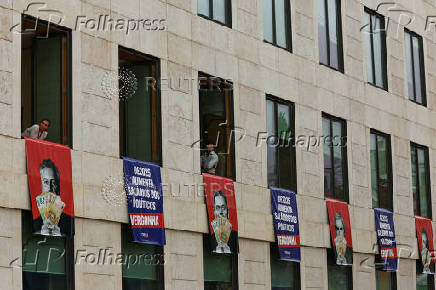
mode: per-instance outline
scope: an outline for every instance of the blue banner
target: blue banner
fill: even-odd
[[[160,245],[162,246],[166,244],[165,234],[163,208],[163,197],[162,192],[160,167],[153,163],[145,162],[123,157],[124,168],[125,186],[127,197],[129,218],[132,229],[134,242]]]
[[[383,270],[388,271],[397,271],[398,267],[398,261],[396,243],[393,214],[391,211],[384,209],[378,208],[374,208],[377,237],[379,247],[381,258],[383,262]]]
[[[301,262],[299,225],[296,196],[293,191],[274,188],[271,188],[271,192],[272,210],[275,229],[281,261],[282,260]]]

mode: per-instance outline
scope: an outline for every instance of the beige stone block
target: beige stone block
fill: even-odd
[[[110,275],[103,275],[91,273],[84,273],[83,276],[83,287],[89,289],[102,289],[113,290],[121,288],[121,284],[117,284],[116,282],[116,278],[114,276]]]
[[[241,9],[237,9],[237,21],[236,26],[232,27],[238,31],[253,37],[257,37],[258,31],[256,15]]]
[[[314,31],[313,18],[304,14],[298,12],[296,13],[295,14],[295,19],[294,23],[295,23],[294,29],[296,34],[303,36],[310,39],[314,39]]]
[[[262,92],[243,85],[239,85],[239,99],[240,109],[246,111],[261,115],[263,106],[263,102],[265,101],[265,96]]]
[[[259,63],[259,48],[258,50],[259,43],[256,39],[251,36],[238,32],[234,32],[233,34],[235,46],[235,55],[241,60],[246,60],[255,63]]]
[[[192,50],[192,46],[190,41],[184,38],[182,38],[171,33],[168,33],[168,56],[169,60],[173,61],[180,64],[188,66],[191,65],[192,59],[193,61],[192,55],[193,51]]]
[[[167,150],[163,152],[164,156],[164,167],[167,167],[173,169],[181,170],[187,172],[192,172],[193,168],[193,154],[198,151],[194,151],[191,147],[181,145],[168,141],[166,146]]]
[[[192,29],[191,20],[191,14],[184,10],[178,8],[174,6],[168,5],[167,8],[167,17],[168,31],[172,33],[181,37],[191,39],[191,27]],[[187,2],[189,1],[184,1]]]
[[[214,36],[211,32],[211,21],[199,16],[192,16],[191,22],[192,24],[191,32],[192,34],[192,41],[197,42],[203,45],[208,46],[212,46],[212,42],[216,41],[213,37]]]
[[[2,278],[2,282],[0,285],[0,289],[3,290],[17,289],[18,288],[13,288],[13,272],[12,268],[6,267],[0,267],[0,275]]]
[[[103,39],[97,38],[84,33],[81,33],[81,48],[82,62],[100,67],[104,69],[111,69],[111,55],[110,50],[111,46],[110,42]]]

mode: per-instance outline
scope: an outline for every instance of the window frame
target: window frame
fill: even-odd
[[[341,138],[346,138],[347,142],[345,146],[342,146],[342,152],[341,152],[343,156],[342,161],[343,188],[344,194],[344,199],[338,198],[334,190],[335,185],[334,178],[335,175],[334,170],[334,156],[333,147],[335,146],[330,146],[330,153],[333,159],[332,161],[333,175],[332,173],[333,195],[335,196],[327,196],[325,190],[325,185],[324,188],[324,197],[331,198],[343,201],[349,204],[349,197],[348,162],[347,146],[348,142],[347,127],[347,121],[341,118],[322,112],[322,119],[326,118],[330,120],[329,136],[333,136],[333,130],[332,121],[341,122],[341,134],[342,132]],[[325,175],[325,160],[324,160],[323,169]],[[326,146],[324,140],[323,146]],[[324,159],[324,153],[323,156]]]
[[[377,273],[382,272],[384,272],[388,274],[391,282],[392,287],[388,290],[397,290],[397,279],[396,272],[394,271],[384,271],[380,269],[375,269],[375,271],[376,289],[378,290],[377,287],[377,277],[378,277]]]
[[[224,254],[212,253],[212,250],[210,246],[210,238],[208,234],[203,234],[203,239],[202,243],[203,251],[203,288],[204,287],[206,282],[209,282],[204,279],[204,274],[205,276],[206,272],[204,269],[204,265],[205,265],[204,261],[205,257],[204,252],[208,250],[211,255],[216,255],[223,256],[227,257],[231,259],[231,268],[232,266],[231,273],[232,277],[231,278],[232,290],[236,290],[239,288],[238,281],[238,254],[234,253],[230,254]]]
[[[57,236],[51,238],[64,239],[65,259],[65,279],[67,288],[66,290],[75,290],[75,267],[74,244],[74,237],[55,237]],[[27,225],[30,230],[30,234],[33,235],[33,219],[32,210],[21,210],[21,241],[23,238],[24,225]],[[22,258],[24,263],[24,257],[23,252],[25,244],[22,242],[21,248]],[[21,280],[23,284],[24,273],[27,271],[21,271]],[[45,236],[39,235],[37,237],[43,238]]]
[[[372,85],[383,90],[388,91],[387,65],[387,55],[386,32],[386,22],[384,16],[364,6],[364,13],[369,14],[370,18],[369,28],[371,51],[371,66],[374,82],[367,81],[367,83]],[[380,25],[381,43],[381,70],[383,83],[383,87],[376,84],[376,68],[375,59],[374,38],[374,34],[373,17],[374,17],[380,20]]]
[[[374,129],[370,129],[370,136],[375,134],[376,140],[376,174],[377,192],[379,202],[380,200],[380,193],[379,189],[380,185],[378,162],[379,160],[379,156],[377,138],[381,137],[386,139],[386,147],[387,145],[386,152],[387,172],[389,183],[388,193],[390,198],[389,199],[389,208],[385,208],[392,211],[393,211],[393,184],[392,161],[391,137],[391,135],[387,134]],[[370,170],[372,170],[372,167],[370,163]],[[372,206],[374,208],[376,207],[373,203]],[[371,143],[370,145],[370,154],[371,152]],[[377,207],[380,207],[380,201],[379,204]],[[370,162],[371,164],[371,159]]]
[[[60,112],[62,125],[60,127],[62,141],[60,144],[73,148],[73,130],[72,87],[72,32],[69,28],[31,16],[27,14],[21,14],[21,23],[22,27],[25,22],[33,22],[35,26],[33,27],[45,27],[47,35],[50,31],[55,30],[65,35],[62,39],[61,68],[60,76],[62,92],[61,93],[61,101]],[[42,120],[37,120],[35,114],[36,109],[35,104],[35,71],[36,67],[33,59],[34,53],[34,47],[32,47],[31,74],[31,81],[30,96],[31,100],[30,117],[32,125],[37,124]],[[23,104],[21,104],[21,118],[20,122],[23,126]],[[37,33],[31,32],[35,34],[31,37],[33,38],[37,37]],[[26,35],[25,31],[21,36],[21,38]],[[20,89],[23,84],[21,79],[20,84]],[[23,49],[23,45],[21,43],[21,50]],[[21,101],[23,96],[21,91]],[[20,77],[22,79],[22,72]]]
[[[427,107],[427,95],[426,82],[425,63],[424,58],[425,60],[424,45],[422,36],[404,27],[404,35],[409,34],[410,38],[411,51],[408,53],[406,44],[405,46],[406,62],[405,60],[406,70],[406,82],[408,82],[407,65],[407,60],[408,54],[410,54],[412,65],[412,79],[414,95],[413,96],[409,96],[408,88],[407,90],[408,100],[412,102],[422,106]],[[416,100],[417,96],[416,95],[416,89],[415,66],[415,61],[413,53],[413,38],[416,38],[418,40],[420,57],[419,61],[420,71],[421,88],[422,100],[422,104]]]
[[[199,151],[201,159],[202,150],[201,145],[203,141],[204,143],[203,136],[202,128],[201,107],[201,100],[202,98],[201,93],[202,89],[203,81],[207,81],[207,85],[212,85],[212,87],[219,86],[219,89],[225,92],[224,96],[224,100],[226,111],[226,120],[230,120],[230,124],[226,125],[228,131],[230,131],[230,135],[227,135],[230,139],[225,140],[231,143],[227,145],[230,151],[227,157],[227,162],[230,161],[230,165],[227,163],[227,171],[231,172],[224,177],[232,179],[236,182],[236,165],[235,144],[235,140],[234,136],[235,132],[234,113],[234,98],[233,83],[221,78],[212,76],[206,73],[199,71],[198,74],[198,87],[199,95],[198,93],[199,115],[199,137],[200,149]],[[209,140],[205,140],[206,142]]]
[[[214,20],[213,13],[213,1],[216,1],[214,0],[204,0],[209,2],[209,15],[205,15],[198,12],[198,6],[197,8],[197,15],[201,17],[221,25],[225,26],[229,28],[232,28],[232,1],[230,0],[224,0],[225,2],[225,23],[222,22],[215,19]],[[202,1],[201,0],[197,0],[197,5],[198,5],[198,1]]]
[[[151,125],[152,133],[151,131],[152,141],[152,160],[143,160],[146,161],[153,162],[162,167],[163,162],[162,145],[162,105],[160,81],[160,74],[161,70],[159,58],[149,55],[141,53],[132,49],[118,45],[118,60],[120,60],[120,54],[123,53],[128,54],[134,57],[142,58],[144,62],[150,62],[152,67],[152,76],[153,80],[151,91],[152,96],[151,105]],[[126,112],[126,99],[119,98],[119,152],[120,156],[127,156],[127,125],[125,120]]]
[[[285,6],[285,12],[284,10],[285,18],[285,27],[286,43],[286,47],[281,46],[277,44],[277,34],[276,19],[276,15],[275,2],[278,0],[262,0],[265,1],[271,1],[272,11],[271,10],[272,26],[272,42],[269,41],[265,39],[265,34],[263,37],[264,42],[272,45],[278,48],[280,48],[290,52],[291,53],[293,52],[292,41],[292,20],[291,7],[290,0],[284,0]]]
[[[327,64],[320,61],[319,59],[319,64],[330,68],[334,70],[339,72],[344,73],[344,60],[343,43],[342,22],[342,13],[341,0],[332,0],[336,2],[337,12],[336,17],[336,21],[335,21],[337,29],[338,59],[338,68],[333,67],[331,64],[330,53],[330,40],[329,21],[328,4],[328,0],[319,0],[324,2],[325,8],[324,14],[326,21],[326,38],[327,60]],[[317,9],[321,9],[318,6]],[[319,35],[317,40],[319,41]],[[319,29],[317,33],[319,34]],[[319,42],[318,44],[319,47]]]
[[[270,265],[271,285],[271,289],[272,287],[272,276],[273,270],[272,266],[273,260],[277,260],[284,263],[291,263],[293,268],[294,281],[294,285],[292,286],[292,290],[300,290],[301,288],[301,274],[300,263],[296,262],[280,260],[280,256],[277,242],[273,242],[275,243],[270,243]]]
[[[266,94],[266,101],[270,101],[274,103],[274,119],[276,127],[276,133],[278,137],[277,117],[279,116],[277,114],[278,104],[288,106],[289,110],[290,122],[291,131],[290,140],[293,141],[295,140],[295,105],[293,102],[284,100],[270,94]],[[290,166],[291,172],[290,182],[291,184],[291,188],[286,188],[282,187],[280,176],[280,169],[279,162],[276,162],[275,168],[278,175],[278,187],[280,188],[293,190],[297,194],[297,178],[296,155],[296,150],[294,142],[290,142],[289,147],[290,145],[291,162]],[[279,153],[277,149],[276,154],[276,160],[278,160]],[[267,182],[269,188],[271,185],[267,175]],[[267,165],[268,163],[268,151],[267,153]],[[268,121],[268,114],[267,116],[266,116]]]
[[[420,197],[421,193],[419,184],[420,184],[419,172],[418,157],[417,153],[419,149],[424,151],[425,164],[426,176],[426,180],[427,188],[426,186],[427,204],[427,210],[429,214],[426,218],[432,219],[431,187],[431,183],[429,157],[429,151],[427,146],[421,145],[410,141],[410,148],[411,152],[409,157],[412,158],[412,150],[415,151],[416,161],[414,165],[415,167],[417,179],[417,184],[418,198],[417,196],[418,203],[418,207],[416,210],[413,202],[413,207],[414,215],[421,216],[421,210]],[[413,187],[413,175],[411,176],[412,187]],[[415,196],[412,196],[414,201],[415,201]],[[413,190],[412,188],[412,195],[414,195]],[[411,168],[412,172],[413,173],[413,168]],[[412,159],[410,159],[410,160],[412,164]]]
[[[326,249],[327,255],[327,285],[328,287],[329,272],[330,268],[339,269],[342,271],[346,272],[347,278],[347,288],[349,289],[341,289],[344,290],[352,290],[353,288],[353,266],[349,266],[339,265],[336,264],[335,254],[333,248],[328,248]]]
[[[158,285],[160,287],[156,290],[165,290],[165,280],[164,265],[165,261],[163,264],[156,264],[152,266],[156,268],[156,281],[160,281]],[[125,255],[125,239],[124,234],[132,238],[132,230],[130,225],[122,223],[121,226],[120,236],[121,242],[121,253]],[[146,247],[150,246],[158,250],[153,255],[161,255],[165,260],[164,252],[164,247],[152,244],[139,244]],[[124,277],[123,265],[121,265],[121,277],[122,285],[124,279],[129,279]],[[130,240],[127,244],[132,243],[137,244]],[[154,257],[152,261],[155,261]],[[161,262],[160,258],[158,262]],[[121,289],[124,289],[123,285]],[[135,278],[130,278],[131,280]]]

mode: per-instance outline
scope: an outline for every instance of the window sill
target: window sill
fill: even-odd
[[[196,14],[200,17],[213,22],[222,26],[228,27],[229,29],[233,29],[232,28],[231,24],[224,23],[213,19],[205,15],[201,14]]]
[[[383,90],[387,92],[389,92],[387,86],[386,88],[382,87],[379,86],[370,82],[367,82],[367,84],[371,85],[373,87]]]
[[[263,40],[265,41],[263,42],[271,45],[275,47],[286,51],[290,53],[293,53],[292,48],[293,47],[287,48],[283,47],[276,44],[268,41],[267,40]]]
[[[411,100],[409,96],[408,100],[411,101],[411,102],[417,104],[415,105],[419,105],[427,108],[427,104],[425,103],[420,103],[412,99]]]
[[[339,69],[333,67],[323,63],[319,62],[319,64],[325,67],[329,67],[328,68],[338,72],[344,74],[344,72],[343,68]]]

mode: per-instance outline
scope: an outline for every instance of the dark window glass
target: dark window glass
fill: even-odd
[[[126,262],[122,264],[122,284],[123,290],[146,290],[150,289],[163,290],[164,286],[163,268],[164,262],[163,248],[155,245],[135,243],[132,240],[132,231],[130,225],[122,224],[121,241],[122,253],[127,257],[136,257],[126,259]]]
[[[352,266],[344,266],[336,265],[336,260],[334,256],[332,249],[327,249],[327,255],[328,287],[329,290],[351,290],[353,287],[352,280]]]
[[[21,61],[21,120],[22,132],[33,125],[40,123],[42,119],[50,119],[50,124],[46,140],[57,143],[72,146],[71,91],[71,30],[58,26],[52,23],[48,24],[40,19],[36,19],[24,15],[22,18],[22,29],[27,31],[21,35],[21,44],[22,48]]]
[[[72,257],[73,240],[68,238],[33,235],[33,230],[32,226],[33,222],[31,211],[22,211],[22,255],[23,259],[22,263],[23,290],[68,289],[74,289],[74,269]]]
[[[418,145],[411,142],[411,155],[412,177],[412,185],[414,205],[414,214],[420,216],[424,217],[431,218],[432,214],[431,209],[430,182],[430,176],[428,158],[428,147]]]
[[[323,136],[324,166],[324,187],[325,197],[333,198],[339,200],[348,201],[348,188],[347,169],[346,146],[347,145],[346,124],[344,120],[331,116],[323,114]]]
[[[290,4],[289,0],[263,0],[263,14],[264,36],[265,41],[269,42],[273,44],[289,50],[291,50],[291,29],[290,14]]]
[[[397,289],[396,284],[396,272],[389,272],[380,270],[376,270],[376,290],[395,290]]]
[[[272,290],[296,290],[300,289],[300,264],[295,262],[284,261],[280,260],[277,242],[270,245],[270,251],[271,273],[271,285]]]
[[[385,22],[384,17],[368,9],[365,9],[365,28],[363,31],[365,35],[366,56],[367,66],[367,74],[368,82],[380,88],[387,89],[386,52]]]
[[[203,255],[204,277],[204,290],[233,290],[238,289],[237,284],[238,286],[237,275],[238,277],[237,264],[237,255],[225,254],[219,254],[213,253],[210,246],[210,242],[209,237],[205,235],[203,238]]]
[[[426,92],[424,67],[424,63],[423,44],[422,37],[406,29],[405,30],[405,39],[406,55],[407,77],[408,95],[410,100],[422,105],[426,106]]]
[[[294,137],[294,104],[280,100],[270,96],[267,99],[267,129],[268,133],[267,148],[267,166],[268,185],[274,187],[296,190],[296,173],[295,148],[292,141]]]
[[[231,27],[231,0],[197,0],[197,9],[198,15],[202,16],[224,25]]]
[[[202,160],[207,160],[207,145],[211,144],[214,145],[214,150],[218,158],[218,162],[215,166],[215,174],[221,176],[235,179],[234,141],[235,142],[233,119],[233,84],[225,80],[203,74],[199,74],[200,85],[199,90],[200,135],[200,143]],[[202,161],[202,170],[207,173],[207,170]]]
[[[370,152],[372,195],[372,204],[374,208],[384,208],[392,211],[393,207],[392,182],[391,155],[390,136],[371,129],[370,140]]]
[[[422,264],[421,260],[417,260],[416,263],[416,290],[434,290],[434,276],[430,274],[423,274],[422,271],[423,271]]]
[[[158,60],[123,48],[119,48],[119,77],[120,81],[119,85],[120,89],[119,115],[120,125],[120,155],[140,160],[161,164],[161,142],[160,97],[159,88],[155,81],[159,78],[159,73]],[[137,84],[135,89],[129,89],[131,80],[135,80]]]
[[[339,0],[318,0],[318,30],[319,52],[320,63],[340,71],[343,71],[343,58],[342,39],[341,16],[341,8]]]

